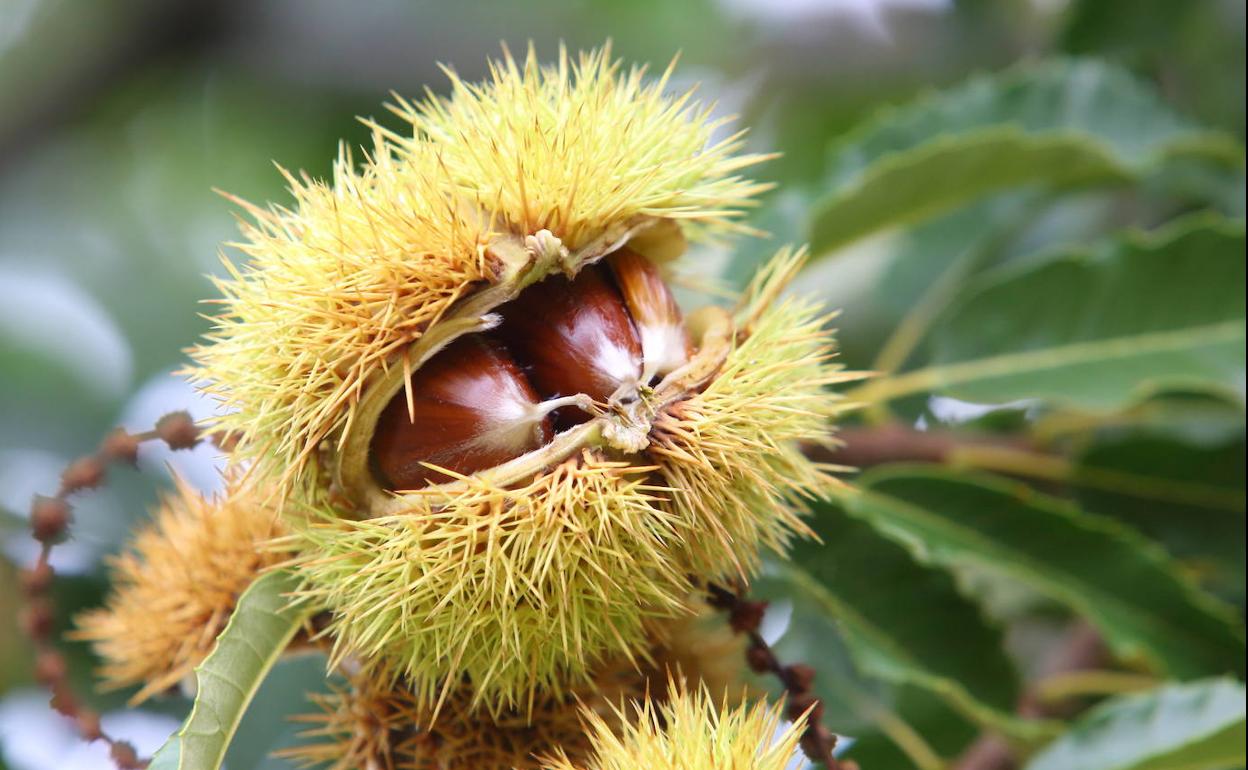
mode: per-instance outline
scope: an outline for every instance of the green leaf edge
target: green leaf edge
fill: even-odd
[[[807,222],[807,236],[814,262],[847,245],[880,230],[915,224],[953,207],[1000,190],[1042,182],[1055,186],[1132,182],[1175,158],[1198,158],[1217,162],[1232,168],[1243,168],[1246,154],[1241,143],[1230,133],[1189,123],[1187,131],[1162,142],[1148,154],[1135,158],[1124,156],[1097,134],[1066,127],[1028,129],[1021,124],[1002,121],[937,135],[913,145],[883,154],[839,180],[844,186],[825,192],[812,206]],[[1016,152],[1039,153],[1066,150],[1082,155],[1094,172],[1069,173],[1070,164],[1049,164],[1033,175],[976,188],[968,194],[955,196],[916,209],[899,218],[893,216],[865,226],[856,222],[847,232],[835,238],[820,236],[828,228],[820,223],[827,215],[888,175],[922,163],[949,152],[1002,141],[1016,141]],[[1055,73],[1066,76],[1089,64],[1104,67],[1104,62],[1073,56],[1041,64],[1023,63],[1002,72],[979,74],[942,89],[934,89],[902,103],[884,107],[829,144],[828,157],[832,159],[897,122],[917,113],[938,111],[943,102],[976,88],[990,87],[1004,93]],[[1148,87],[1123,69],[1107,73],[1138,90]]]
[[[865,520],[883,534],[906,547],[922,563],[944,565],[942,561],[932,556],[929,549],[908,532],[898,530],[863,509],[863,499],[883,500],[889,505],[913,508],[912,504],[866,489],[880,479],[927,477],[947,481],[975,484],[1003,495],[1021,497],[1030,505],[1043,508],[1068,520],[1073,526],[1109,533],[1125,541],[1179,584],[1190,602],[1222,623],[1242,645],[1245,640],[1245,632],[1231,606],[1198,588],[1160,546],[1127,526],[1105,516],[1080,510],[1074,503],[1039,492],[1027,485],[990,474],[958,471],[911,463],[897,463],[872,469],[859,476],[854,486],[843,491],[839,498],[847,513]],[[1143,659],[1157,670],[1164,671],[1168,665],[1139,643],[1107,636],[1106,641],[1117,654],[1127,659]],[[1050,581],[1043,581],[1047,587],[1043,593],[1090,619],[1094,619],[1085,609],[1087,602],[1084,597],[1061,586],[1054,587]],[[1016,575],[1019,570],[994,567]],[[1001,563],[1018,565],[1017,561],[1007,560]],[[1022,571],[1035,571],[1028,564]]]
[[[1081,751],[1080,740],[1112,720],[1117,713],[1130,706],[1158,699],[1159,693],[1180,691],[1213,693],[1217,688],[1232,688],[1238,691],[1240,708],[1237,715],[1199,734],[1188,736],[1182,744],[1166,747],[1162,752],[1136,758],[1131,764],[1119,766],[1113,770],[1222,770],[1226,768],[1242,766],[1245,760],[1244,741],[1246,715],[1244,705],[1244,684],[1228,676],[1179,684],[1170,684],[1145,692],[1114,698],[1096,706],[1067,732],[1029,760],[1025,770],[1054,770],[1057,766],[1048,757],[1060,756],[1068,744]],[[1183,756],[1194,744],[1198,745],[1218,740],[1235,748],[1223,756],[1194,763],[1185,762]]]
[[[891,655],[911,665],[909,675],[888,675],[877,669],[866,666],[860,658],[856,645],[846,636],[847,648],[859,672],[865,676],[878,678],[899,685],[912,685],[932,692],[973,722],[987,728],[999,731],[1025,743],[1042,742],[1059,733],[1062,727],[1060,722],[1048,720],[1031,720],[1004,713],[980,701],[959,682],[948,677],[924,673],[922,666],[903,651],[898,650],[887,635],[855,612],[851,604],[840,599],[817,579],[795,564],[786,562],[775,567],[779,577],[789,580],[825,610],[833,621],[880,648],[888,649]]]
[[[1242,165],[1244,161],[1244,148],[1228,131],[1214,128],[1204,128],[1177,112],[1157,92],[1156,88],[1128,69],[1099,58],[1081,55],[1065,55],[1040,61],[1022,61],[1000,70],[981,70],[945,86],[928,88],[905,101],[881,105],[864,119],[829,142],[826,155],[832,159],[910,114],[922,112],[931,113],[949,100],[976,88],[990,88],[1006,94],[1013,89],[1032,85],[1037,81],[1057,74],[1065,78],[1088,66],[1103,70],[1107,75],[1118,79],[1119,89],[1150,92],[1157,106],[1192,129],[1185,138],[1174,143],[1178,147],[1192,140],[1199,144],[1209,143],[1213,146],[1206,151],[1214,152],[1230,162]],[[856,182],[874,163],[858,167]],[[1057,133],[1058,129],[1030,131],[1032,135]],[[980,127],[1001,126],[1005,123],[985,124]]]
[[[221,766],[229,745],[248,706],[270,670],[314,608],[304,602],[294,606],[286,596],[297,588],[297,580],[290,572],[278,570],[260,576],[240,596],[235,610],[212,651],[195,670],[197,692],[192,710],[180,728],[153,756],[148,770],[215,770]],[[254,674],[244,688],[230,679],[233,672],[221,670],[230,651],[241,649],[255,656],[257,663]],[[236,691],[222,697],[222,686]],[[264,641],[263,649],[255,646]]]
[[[915,224],[970,201],[997,191],[1041,182],[1056,187],[1130,183],[1175,157],[1201,157],[1231,165],[1242,157],[1229,139],[1213,132],[1179,139],[1153,153],[1144,162],[1132,163],[1116,157],[1109,146],[1090,135],[1069,129],[1033,132],[1011,124],[999,124],[975,130],[939,137],[904,151],[888,154],[871,164],[852,184],[815,202],[811,208],[807,237],[816,260],[880,230]],[[1021,155],[1065,152],[1079,157],[1080,164],[1045,164],[1034,173],[1022,173],[932,199],[899,215],[873,219],[856,215],[841,216],[831,224],[833,213],[861,198],[865,191],[885,183],[890,177],[957,151],[971,151],[978,147]]]
[[[1106,359],[1109,349],[1126,349],[1134,355],[1138,348],[1121,344],[1121,340],[1160,339],[1178,339],[1194,329],[1206,334],[1200,339],[1207,344],[1242,341],[1246,336],[1242,320],[1236,319],[1182,330],[1063,344],[1042,350],[1000,354],[949,363],[936,363],[867,381],[853,392],[855,400],[881,403],[920,393],[937,393],[958,396],[957,387],[984,378],[986,372],[1017,372],[1021,365],[1054,357],[1054,351],[1094,351],[1078,361]],[[964,295],[983,290],[1059,261],[1093,262],[1109,250],[1128,249],[1154,252],[1173,247],[1173,243],[1197,232],[1206,231],[1231,239],[1244,239],[1245,221],[1210,212],[1198,212],[1178,219],[1154,230],[1127,228],[1105,239],[1098,245],[1057,247],[1015,264],[1001,266],[978,277]],[[1229,385],[1181,375],[1143,380],[1125,396],[1126,406],[1144,401],[1151,395],[1174,387],[1201,388],[1226,397],[1233,402],[1240,402],[1241,395]],[[1045,396],[1041,400],[1053,404],[1076,406],[1086,411],[1109,412],[1116,409],[1092,407],[1073,398]],[[1188,347],[1193,341],[1184,338],[1177,347]]]

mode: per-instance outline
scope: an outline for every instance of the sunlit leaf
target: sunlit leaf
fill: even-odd
[[[864,401],[883,401],[914,393],[935,392],[973,401],[998,403],[1027,398],[1050,399],[1103,410],[1127,404],[1146,391],[1176,385],[1208,383],[1234,389],[1242,380],[1245,363],[1244,229],[1241,223],[1201,219],[1151,235],[1128,235],[1099,250],[1079,250],[1062,257],[1000,270],[970,289],[933,333],[933,361],[931,366],[870,382],[856,396]]]
[[[1025,770],[1225,770],[1245,765],[1245,688],[1240,682],[1221,679],[1167,686],[1146,693],[1116,698],[1095,709],[1029,763]]]
[[[311,611],[308,605],[291,606],[286,595],[295,589],[296,581],[288,572],[276,571],[260,577],[243,593],[227,626],[218,639],[216,647],[196,670],[197,692],[192,711],[180,729],[153,757],[149,770],[210,770],[220,767],[230,743],[252,699],[272,667]]]

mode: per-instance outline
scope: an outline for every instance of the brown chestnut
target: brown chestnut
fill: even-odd
[[[624,246],[607,259],[640,338],[643,362],[642,382],[649,382],[653,377],[667,375],[687,362],[691,351],[690,342],[679,307],[655,264],[648,258]]]
[[[451,480],[449,476],[421,465],[424,461],[464,475],[493,467],[545,445],[554,435],[547,410],[540,407],[539,398],[522,371],[505,349],[483,335],[470,335],[458,339],[423,365],[410,379],[411,404],[410,413],[406,392],[399,391],[380,415],[372,441],[372,455],[375,469],[389,489],[410,490]]]
[[[623,388],[635,387],[640,382],[642,355],[641,342],[622,297],[604,270],[598,266],[587,266],[572,280],[560,275],[552,276],[527,289],[515,300],[501,307],[502,322],[495,332],[522,365],[537,392],[546,399],[584,394],[602,404]],[[558,411],[560,428],[586,420],[590,415],[580,410],[564,408]]]

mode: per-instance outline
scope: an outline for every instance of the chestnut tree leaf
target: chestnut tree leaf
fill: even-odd
[[[1227,679],[1214,679],[1184,684],[1172,684],[1144,693],[1115,698],[1099,706],[1081,719],[1072,729],[1047,747],[1026,766],[1026,770],[1225,770],[1245,764],[1245,689],[1242,683]]]
[[[1153,90],[1122,69],[1095,60],[1060,60],[977,79],[880,114],[833,145],[827,195],[815,203],[810,216],[809,237],[814,255],[826,254],[881,229],[912,224],[997,191],[1028,185],[1059,187],[1131,182],[1173,160],[1188,160],[1230,167],[1242,165],[1243,151],[1232,137],[1191,124],[1163,103]]]
[[[968,287],[934,331],[931,365],[869,382],[854,394],[859,401],[880,402],[921,393],[937,393],[975,402],[1000,403],[1022,399],[1044,399],[1099,411],[1119,408],[1150,392],[1177,385],[1210,385],[1239,391],[1245,367],[1245,240],[1243,223],[1202,216],[1173,225],[1158,233],[1125,235],[1101,248],[1073,251],[1057,257],[1001,268]]]
[[[852,740],[843,755],[867,767],[885,767],[897,770],[939,770],[946,767],[947,758],[959,755],[979,733],[981,728],[951,707],[946,699],[929,689],[890,682],[863,672],[855,660],[848,639],[852,633],[840,618],[829,613],[827,598],[811,592],[812,580],[800,571],[770,565],[763,575],[751,582],[750,596],[771,601],[763,631],[776,628],[772,617],[783,624],[782,634],[770,640],[772,649],[781,661],[809,664],[816,672],[812,690],[824,705],[823,723],[836,733]],[[775,688],[775,679],[767,677],[766,683]]]
[[[297,580],[287,571],[274,571],[261,576],[240,596],[236,609],[213,650],[196,669],[197,692],[191,712],[179,730],[153,756],[148,770],[213,770],[221,766],[230,743],[250,702],[281,654],[312,611],[312,607],[305,603],[292,606],[287,595],[297,588]]]
[[[1242,426],[1234,435],[1207,438],[1202,444],[1187,440],[1154,427],[1130,429],[1109,427],[1098,432],[1079,452],[1069,485],[1085,509],[1119,519],[1158,542],[1203,578],[1201,584],[1236,603],[1243,603],[1245,565],[1245,466],[1248,459]],[[1224,430],[1243,414],[1217,412],[1226,425],[1216,427]]]
[[[793,544],[790,561],[776,568],[794,590],[807,598],[835,623],[858,671],[896,686],[910,686],[931,692],[973,722],[1029,741],[1045,737],[1051,725],[1023,720],[1013,714],[1019,694],[1019,675],[1004,650],[1002,632],[986,620],[979,607],[961,593],[951,575],[942,569],[921,565],[901,546],[832,505],[820,505],[810,525],[822,542],[804,540]],[[953,628],[958,641],[951,645]]]
[[[909,549],[918,560],[948,568],[973,567],[1013,580],[1087,617],[1101,632],[1110,648],[1120,657],[1181,679],[1244,672],[1244,633],[1230,608],[1187,582],[1176,565],[1158,546],[1116,521],[1079,510],[1073,504],[1040,493],[1023,484],[989,476],[969,475],[935,467],[895,465],[877,468],[862,475],[858,489],[846,491],[842,502],[848,512]]]

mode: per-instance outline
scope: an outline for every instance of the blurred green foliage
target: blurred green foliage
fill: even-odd
[[[817,661],[830,725],[858,740],[850,751],[866,768],[947,768],[985,729],[1008,735],[1025,752],[1040,748],[1059,726],[1017,714],[1015,701],[1034,684],[1055,629],[1079,617],[1096,626],[1117,654],[1113,667],[1162,681],[1228,673],[1242,676],[1244,577],[1244,5],[1226,0],[768,3],[750,0],[597,0],[463,3],[298,1],[17,0],[0,6],[0,432],[0,477],[28,495],[119,421],[191,395],[151,395],[202,332],[220,245],[234,236],[233,209],[213,188],[256,201],[285,201],[274,163],[324,176],[340,139],[358,145],[367,133],[353,116],[378,116],[390,90],[409,95],[444,86],[438,60],[476,78],[499,44],[586,47],[612,38],[617,55],[661,67],[680,51],[680,75],[742,119],[754,149],[783,152],[762,174],[779,185],[753,221],[771,237],[693,253],[692,269],[738,286],[779,243],[812,241],[815,257],[800,286],[841,308],[844,363],[886,375],[855,393],[868,404],[854,431],[915,425],[955,446],[921,467],[879,467],[863,480],[870,494],[827,504],[814,521],[826,545],[804,544],[755,588],[794,612],[777,649],[784,658]],[[1175,767],[1166,758],[1185,753],[1210,769],[1242,766],[1243,694],[1221,679],[1110,701],[1036,759],[1034,768],[1065,767],[1062,751],[1112,758],[1097,767]],[[83,571],[61,587],[65,611],[97,603],[107,587],[98,556],[116,549],[156,496],[150,474],[123,473],[78,513]],[[291,735],[276,726],[316,685],[316,660],[281,664],[260,692],[265,720],[247,721],[230,751],[230,768],[279,767],[265,752]],[[13,591],[0,599],[0,691],[30,686],[24,645],[15,635]],[[1176,724],[1174,741],[1130,756],[1113,747],[1140,735],[1151,708]],[[20,561],[25,499],[0,489],[0,538]],[[76,682],[87,691],[89,653],[71,647]],[[160,709],[181,716],[188,704],[174,698]],[[118,709],[124,698],[112,694],[95,705]]]

